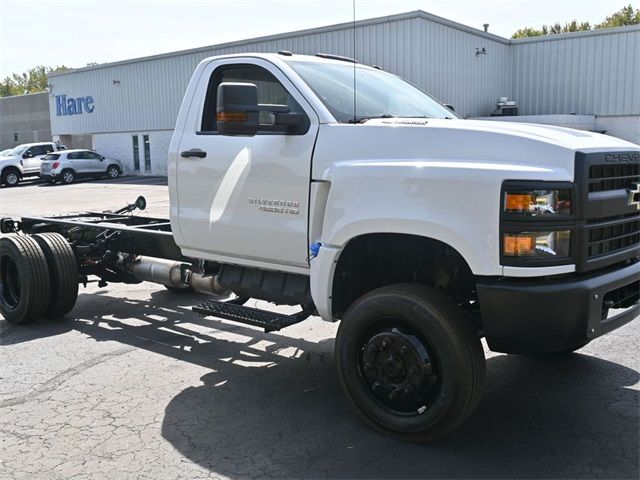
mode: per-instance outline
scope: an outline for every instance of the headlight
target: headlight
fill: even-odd
[[[538,259],[551,258],[564,258],[569,257],[570,253],[571,230],[560,230],[558,231],[548,231],[505,233],[503,235],[503,255],[509,257],[518,257]]]
[[[503,209],[505,213],[516,214],[521,214],[527,216],[571,215],[571,190],[567,189],[558,189],[548,190],[525,190],[519,191],[515,190],[505,191]]]

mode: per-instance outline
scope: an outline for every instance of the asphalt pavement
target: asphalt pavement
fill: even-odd
[[[414,445],[388,438],[367,428],[352,413],[339,387],[334,365],[333,340],[337,326],[315,318],[276,333],[264,334],[262,330],[217,319],[202,319],[189,309],[204,298],[199,295],[175,295],[154,284],[96,286],[81,287],[76,308],[64,319],[13,327],[0,317],[0,478],[22,479],[121,478],[169,479],[236,478],[639,478],[640,426],[640,319],[591,343],[577,353],[562,357],[511,356],[487,352],[487,386],[478,410],[460,429],[434,444]],[[15,188],[0,188],[0,216],[62,214],[70,211],[116,209],[144,194],[150,206],[144,215],[167,216],[168,196],[165,178],[129,178],[51,186],[32,182]]]

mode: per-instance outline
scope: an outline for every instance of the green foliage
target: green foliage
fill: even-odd
[[[520,29],[513,34],[511,38],[521,38],[582,31],[587,31],[592,29],[607,28],[640,24],[640,9],[635,9],[629,5],[607,17],[603,22],[592,27],[588,22],[579,22],[576,20],[564,24],[556,23],[552,25],[544,25],[539,29],[528,27]]]
[[[597,25],[596,28],[608,28],[640,24],[640,9],[633,10],[632,5],[628,5],[617,12],[605,18],[605,21]]]
[[[63,65],[55,67],[36,66],[21,74],[14,74],[10,77],[6,77],[0,84],[0,96],[4,97],[9,96],[41,92],[45,91],[48,82],[47,77],[49,73],[67,70],[69,68]]]

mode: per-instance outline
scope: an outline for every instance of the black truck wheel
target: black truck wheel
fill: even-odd
[[[50,282],[47,261],[41,248],[33,238],[20,235],[8,235],[0,238],[0,313],[9,323],[20,324],[29,322],[39,319],[45,314],[50,298]]]
[[[74,252],[67,240],[61,235],[57,233],[41,233],[33,236],[34,240],[39,244],[47,261],[50,278],[51,297],[46,311],[45,316],[51,318],[61,317],[71,311],[75,305],[78,293],[78,268]]]
[[[358,414],[376,429],[408,441],[425,442],[437,439],[460,425],[475,409],[482,395],[485,375],[485,358],[480,338],[467,315],[441,293],[431,288],[413,284],[400,284],[380,288],[361,297],[348,309],[341,322],[336,339],[336,357],[339,377],[345,393]]]

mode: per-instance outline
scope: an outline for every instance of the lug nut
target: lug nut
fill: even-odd
[[[371,390],[375,391],[380,386],[379,382],[376,382],[371,385]]]

